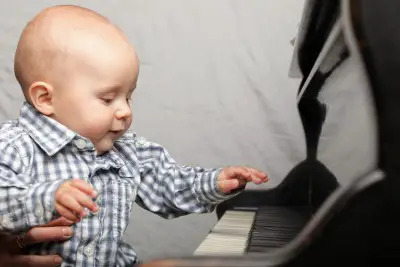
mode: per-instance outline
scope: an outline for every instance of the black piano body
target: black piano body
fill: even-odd
[[[292,76],[298,75],[302,77],[298,93],[298,106],[304,129],[307,147],[307,158],[293,168],[277,187],[266,191],[247,191],[218,206],[217,215],[220,220],[230,210],[253,210],[256,215],[244,254],[239,256],[191,256],[174,259],[161,259],[142,266],[336,266],[390,266],[399,264],[400,254],[400,220],[398,216],[400,209],[400,126],[400,77],[397,73],[400,69],[400,17],[396,14],[400,7],[400,2],[387,0],[333,0],[329,1],[307,0],[305,6],[300,29],[298,34],[290,72]],[[279,225],[268,225],[272,219],[278,219]],[[292,229],[290,234],[285,233],[285,229]],[[263,225],[258,225],[257,216]]]

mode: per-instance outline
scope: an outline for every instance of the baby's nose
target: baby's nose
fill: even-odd
[[[122,119],[130,117],[132,115],[131,113],[131,109],[128,107],[123,107],[125,108],[121,108],[117,110],[116,115],[117,119]]]

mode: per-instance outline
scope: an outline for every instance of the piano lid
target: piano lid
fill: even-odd
[[[305,0],[302,15],[297,36],[295,42],[294,50],[289,70],[289,77],[300,78],[307,76],[319,53],[320,52],[330,30],[338,15],[339,0],[335,0],[327,1]]]
[[[298,106],[302,119],[306,137],[308,157],[314,157],[327,167],[335,176],[341,185],[345,185],[361,175],[375,169],[377,165],[377,136],[376,113],[367,75],[357,49],[356,43],[349,32],[351,31],[349,19],[343,12],[338,1],[318,1],[308,0],[303,14],[302,25],[299,30],[295,53],[293,54],[291,70],[297,69],[303,76],[298,95]],[[317,104],[320,108],[310,110],[311,103]],[[325,14],[329,8],[332,13]],[[331,5],[336,4],[336,9]],[[315,128],[320,124],[320,129]]]

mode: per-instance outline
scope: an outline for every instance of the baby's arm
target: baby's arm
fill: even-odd
[[[93,188],[82,180],[78,179],[67,180],[62,184],[63,180],[54,182],[34,183],[31,184],[20,181],[30,178],[22,174],[16,175],[10,168],[0,165],[0,231],[16,233],[22,232],[28,230],[33,227],[47,223],[52,219],[55,211],[62,216],[58,219],[67,219],[73,222],[77,222],[86,215],[83,208],[85,207],[94,212],[98,209],[94,202],[91,200],[90,196],[96,196]]]
[[[139,186],[138,193],[137,203],[146,209],[165,218],[172,218],[191,213],[198,213],[211,212],[217,204],[234,196],[240,192],[240,190],[236,190],[244,187],[247,182],[252,181],[258,184],[268,180],[267,176],[263,173],[253,168],[243,167],[233,167],[208,169],[197,167],[182,166],[178,165],[165,149],[159,145],[151,142],[136,146],[136,154],[141,164],[141,182]]]
[[[27,174],[26,167],[21,158],[17,149],[8,141],[0,140],[0,151],[3,151],[0,155],[0,231],[11,232],[16,233],[28,230],[35,226],[46,224],[53,218],[55,210],[59,211],[60,215],[64,215],[63,205],[55,202],[55,193],[58,191],[57,195],[62,203],[70,201],[63,190],[58,190],[63,183],[62,189],[71,190],[65,185],[69,185],[71,181],[59,180],[38,183]],[[76,219],[76,216],[69,216],[69,218]],[[60,207],[61,212],[55,208]],[[67,203],[67,208],[72,204]],[[74,203],[72,208],[77,207]]]
[[[54,192],[62,181],[55,181],[39,183],[34,183],[30,177],[24,174],[17,157],[13,157],[13,164],[9,164],[4,160],[0,158],[0,231],[13,232],[19,232],[27,230],[35,226],[48,223],[53,216],[54,205],[53,200]]]
[[[92,186],[80,179],[73,179],[67,181],[60,185],[55,194],[55,208],[58,214],[70,220],[75,222],[79,222],[81,218],[85,217],[87,215],[84,209],[85,207],[94,212],[98,212],[98,207],[92,200],[97,194]]]
[[[5,131],[0,131],[0,223],[0,231],[11,232],[16,233],[25,231],[35,226],[48,223],[53,218],[54,202],[54,194],[57,188],[62,182],[61,180],[37,183],[33,178],[28,175],[28,166],[27,162],[24,163],[18,149],[15,147],[12,136],[3,136]],[[27,156],[25,153],[25,160]]]

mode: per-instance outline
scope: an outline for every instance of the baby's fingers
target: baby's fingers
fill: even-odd
[[[236,167],[235,170],[235,174],[236,178],[246,180],[247,182],[251,182],[251,181],[257,184],[259,184],[268,181],[268,179],[267,175],[256,169],[248,167]]]
[[[97,212],[98,210],[98,206],[91,200],[93,199],[89,198],[90,197],[82,193],[75,195],[75,198],[80,205],[87,208],[93,212]]]
[[[85,214],[83,206],[77,201],[83,197],[81,196],[87,197],[86,195],[77,189],[73,188],[69,188],[68,190],[62,191],[57,191],[55,195],[55,200],[56,204],[58,204],[66,208],[71,212],[75,214],[80,217],[83,217],[87,214]]]
[[[79,222],[80,220],[80,218],[75,214],[71,211],[60,204],[56,203],[55,206],[55,208],[58,214],[73,222]]]
[[[242,167],[229,167],[225,169],[226,175],[228,179],[243,179],[247,181],[251,181],[252,177],[251,178],[251,174],[246,168]]]
[[[78,189],[83,192],[92,197],[96,197],[97,193],[92,186],[87,183],[84,181],[80,179],[72,179],[70,183],[71,186],[77,189]]]
[[[248,169],[251,173],[254,178],[258,178],[259,179],[263,182],[265,182],[269,180],[267,175],[264,173],[256,169],[252,168],[248,168]]]
[[[72,187],[65,191],[56,192],[56,203],[61,205],[80,217],[82,217],[86,216],[86,212],[84,210],[85,207],[92,211],[92,212],[96,212],[98,209],[97,205],[90,199],[90,197],[78,189]]]

